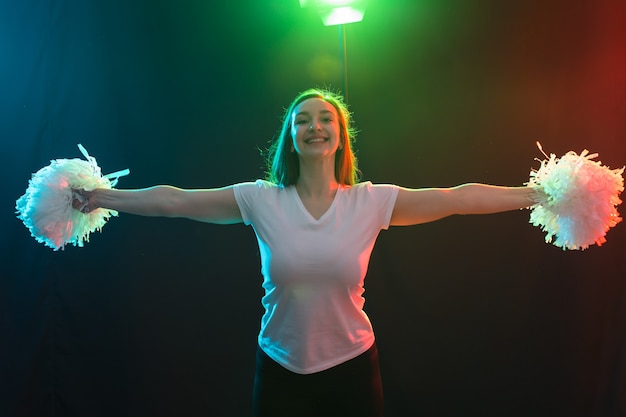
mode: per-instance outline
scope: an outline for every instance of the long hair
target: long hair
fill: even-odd
[[[343,148],[337,150],[335,157],[335,176],[338,183],[344,185],[352,185],[358,182],[360,172],[357,167],[357,159],[353,151],[352,144],[356,132],[351,125],[351,115],[342,96],[329,90],[313,88],[299,93],[286,110],[282,120],[282,127],[278,136],[272,143],[268,149],[266,163],[267,167],[266,178],[269,181],[285,187],[296,183],[299,176],[299,161],[297,152],[291,152],[292,138],[291,139],[292,113],[297,105],[310,98],[319,98],[331,104],[337,110],[340,133],[340,142]]]

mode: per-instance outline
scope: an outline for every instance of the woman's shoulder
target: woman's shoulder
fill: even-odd
[[[285,187],[270,181],[262,179],[258,179],[254,181],[242,182],[234,185],[235,193],[239,195],[258,196],[277,194],[281,191],[285,189]]]
[[[365,181],[349,186],[343,186],[344,193],[347,197],[356,201],[361,201],[365,202],[394,200],[397,195],[399,187],[397,185],[391,184],[374,183],[371,181]]]
[[[234,185],[234,187],[239,188],[244,188],[265,189],[281,189],[285,187],[270,181],[262,179],[258,179],[254,181],[241,182]]]
[[[342,187],[346,190],[349,190],[355,192],[366,192],[374,190],[386,190],[384,189],[391,190],[399,188],[397,185],[392,184],[374,183],[368,180],[368,181],[359,182],[351,186],[345,185]]]

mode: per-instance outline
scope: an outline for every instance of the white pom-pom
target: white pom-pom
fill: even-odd
[[[83,146],[79,144],[79,148],[87,160],[75,159],[62,159],[52,160],[51,164],[41,169],[32,175],[26,192],[16,201],[17,217],[21,219],[36,240],[55,250],[62,249],[69,243],[81,247],[89,240],[90,233],[96,230],[100,230],[111,216],[117,216],[117,211],[100,208],[87,214],[73,208],[72,204],[74,190],[82,189],[89,191],[98,188],[104,188],[111,189],[117,182],[118,178],[128,174],[129,170],[120,171],[103,176],[95,158],[89,155]]]
[[[624,189],[623,168],[613,170],[594,160],[598,155],[585,150],[579,155],[572,151],[559,158],[552,154],[542,161],[539,169],[531,171],[528,185],[536,188],[537,202],[531,207],[530,222],[536,226],[540,226],[546,233],[545,241],[563,249],[575,250],[587,248],[594,243],[600,246],[607,241],[605,236],[609,229],[621,221],[617,208],[621,201],[619,195]]]

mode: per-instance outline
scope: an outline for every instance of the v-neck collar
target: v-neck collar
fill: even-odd
[[[292,186],[292,192],[297,203],[301,209],[304,213],[312,222],[317,223],[321,222],[324,218],[328,216],[329,214],[334,208],[339,197],[340,192],[345,188],[340,184],[339,184],[333,200],[327,209],[319,218],[315,218],[309,211],[306,207],[301,198],[295,186]]]

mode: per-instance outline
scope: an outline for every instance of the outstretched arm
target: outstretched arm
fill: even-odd
[[[82,190],[78,192],[87,200],[82,202],[75,201],[74,206],[84,212],[88,212],[98,208],[105,208],[128,213],[147,216],[182,217],[211,223],[228,224],[238,223],[242,221],[241,215],[234,194],[233,186],[213,189],[190,190],[162,185],[149,188],[135,190],[97,189],[90,192]]]
[[[530,187],[505,187],[471,183],[449,188],[439,188],[417,189],[400,188],[392,216],[391,225],[400,226],[412,225],[434,221],[455,214],[486,214],[514,210],[531,206],[534,202],[535,190]]]

